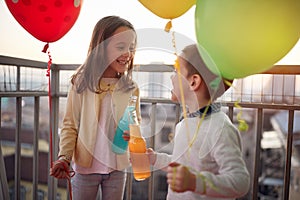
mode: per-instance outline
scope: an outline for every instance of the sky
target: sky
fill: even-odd
[[[159,17],[151,12],[146,8],[137,0],[84,0],[82,6],[81,11],[77,20],[71,29],[60,39],[50,44],[49,50],[52,58],[52,62],[56,64],[79,64],[83,62],[86,56],[93,29],[98,20],[108,15],[117,15],[131,22],[137,30],[152,29],[159,30],[163,30],[168,20]],[[14,18],[8,9],[4,0],[0,2],[0,55],[3,55],[47,62],[49,56],[41,52],[45,43],[35,38],[26,31]],[[172,20],[173,26],[171,30],[183,37],[189,40],[189,42],[196,42],[194,23],[194,19],[195,5],[190,9],[179,17]],[[136,54],[135,62],[138,64],[157,63],[171,63],[174,59],[172,52],[161,52],[141,51]],[[300,40],[292,50],[281,60],[277,64],[300,65]],[[167,32],[165,37],[171,39],[166,41],[171,42],[172,34]]]

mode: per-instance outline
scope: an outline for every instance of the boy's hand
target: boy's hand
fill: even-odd
[[[156,157],[157,157],[155,152],[152,148],[148,148],[146,151],[146,155],[147,154],[151,165],[154,165],[156,161]]]
[[[192,173],[191,173],[187,167],[178,163],[170,163],[167,169],[167,182],[170,186],[172,190],[176,192],[195,191],[196,183],[196,176]]]

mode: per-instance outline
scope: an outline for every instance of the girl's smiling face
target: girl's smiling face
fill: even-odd
[[[113,76],[118,73],[123,73],[128,70],[129,63],[132,62],[134,56],[136,44],[136,36],[135,32],[127,27],[123,26],[124,27],[119,27],[114,33],[114,34],[109,40],[107,47],[107,57],[109,65],[106,71]]]

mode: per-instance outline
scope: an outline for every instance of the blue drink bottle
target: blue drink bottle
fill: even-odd
[[[127,107],[124,112],[124,113],[117,126],[116,132],[113,140],[112,147],[112,151],[117,154],[123,154],[127,151],[128,145],[128,141],[125,141],[123,138],[123,133],[125,130],[129,130],[129,124],[132,124],[136,119],[136,104],[137,96],[131,96]]]

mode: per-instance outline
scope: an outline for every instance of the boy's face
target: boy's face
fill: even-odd
[[[173,88],[171,92],[172,95],[171,98],[172,101],[181,103],[181,97],[180,86],[180,82],[179,78],[181,79],[182,87],[183,94],[185,98],[187,97],[189,90],[190,92],[189,82],[187,76],[188,75],[187,64],[185,60],[180,57],[178,57],[179,67],[180,70],[175,70],[175,75],[174,73],[171,77]]]

